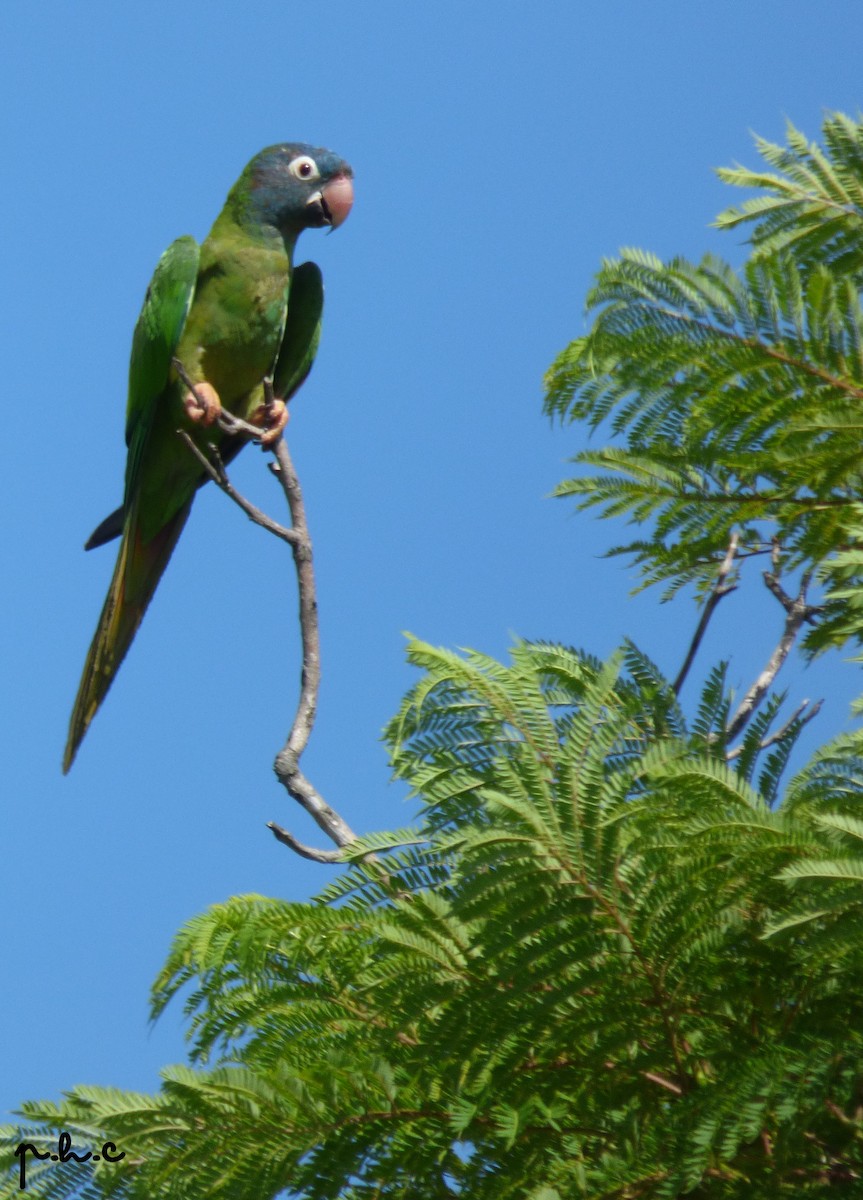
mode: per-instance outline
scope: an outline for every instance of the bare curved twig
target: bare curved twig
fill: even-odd
[[[215,445],[209,446],[209,456],[202,451],[185,430],[176,431],[197,459],[212,481],[241,508],[252,521],[289,544],[293,545],[297,538],[295,531],[276,522],[244,497],[234,488],[228,477],[222,459]]]
[[[284,745],[276,756],[274,769],[279,780],[337,846],[347,846],[356,839],[356,834],[334,809],[326,803],[299,768],[299,760],[308,742],[315,719],[320,682],[320,642],[315,579],[312,561],[312,550],[300,485],[284,437],[280,436],[273,447],[276,460],[275,473],[287,498],[296,539],[291,546],[297,574],[302,642],[301,692],[294,720]]]
[[[306,845],[298,840],[288,831],[274,822],[268,822],[267,826],[278,841],[295,851],[300,856],[321,863],[341,863],[341,850],[321,850]]]
[[[679,694],[705,633],[710,620],[720,600],[725,596],[736,590],[737,584],[728,583],[728,577],[733,567],[738,547],[739,535],[737,531],[732,533],[726,553],[718,571],[716,580],[706,603],[686,656],[672,687],[675,695]]]
[[[185,431],[177,431],[212,481],[254,522],[290,545],[297,574],[302,655],[301,686],[297,709],[287,737],[274,762],[276,776],[290,794],[306,811],[337,847],[347,846],[356,840],[356,835],[346,821],[327,803],[300,769],[299,763],[313,729],[320,685],[320,642],[315,579],[312,561],[312,547],[300,485],[284,437],[280,435],[271,448],[276,460],[270,465],[284,492],[291,516],[291,528],[282,526],[242,496],[231,484],[216,445],[211,445],[205,453]],[[322,850],[307,846],[273,821],[267,825],[277,840],[303,857],[322,863],[340,862],[340,851]],[[261,429],[223,411],[217,420],[221,429],[233,435],[240,434],[253,440],[261,438]],[[268,403],[273,399],[272,380],[264,380],[265,397]],[[175,361],[179,374],[194,392],[194,387]]]

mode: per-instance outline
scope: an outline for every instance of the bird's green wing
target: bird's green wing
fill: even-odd
[[[288,401],[301,385],[311,370],[320,340],[324,293],[321,271],[313,262],[305,262],[293,270],[289,294],[287,318],[281,346],[274,372],[273,384],[274,396]]]
[[[173,357],[193,299],[201,250],[192,236],[183,236],[174,241],[161,257],[151,280],[134,330],[130,362],[125,436],[129,451],[127,462],[124,503],[100,523],[84,545],[89,550],[120,536],[123,530],[126,507],[134,489],[141,453],[148,436],[158,400],[168,381]]]
[[[192,236],[183,236],[174,241],[161,257],[152,277],[133,335],[130,360],[126,428],[126,441],[129,448],[126,476],[126,504],[134,488],[141,450],[145,444],[157,403],[169,380],[172,360],[194,296],[201,249]]]

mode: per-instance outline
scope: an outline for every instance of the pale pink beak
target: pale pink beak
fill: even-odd
[[[354,196],[352,178],[346,174],[339,174],[324,186],[321,193],[324,205],[325,211],[329,216],[329,222],[332,228],[336,228],[345,221],[351,210]]]

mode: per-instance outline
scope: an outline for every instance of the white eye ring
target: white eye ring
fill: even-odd
[[[320,173],[316,163],[309,155],[302,155],[292,160],[289,165],[290,172],[298,179],[304,181],[311,181],[316,180],[320,177]]]

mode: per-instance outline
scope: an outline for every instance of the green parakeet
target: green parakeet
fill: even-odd
[[[86,544],[88,549],[121,535],[116,567],[87,659],[72,713],[63,763],[66,772],[128,649],[189,514],[196,490],[207,478],[176,430],[185,429],[201,446],[214,441],[227,461],[243,442],[224,433],[215,424],[221,406],[234,415],[263,426],[263,440],[276,438],[288,417],[284,405],[311,369],[319,337],[323,298],[321,272],[313,262],[292,268],[294,245],[303,228],[337,226],[346,219],[353,201],[352,168],[331,152],[301,144],[282,144],[267,148],[253,158],[232,189],[209,235],[200,246],[189,236],[178,238],[160,259],[148,289],[132,338],[126,425],[127,459],[123,505],[99,526]],[[264,377],[272,377],[276,401],[271,407],[264,404]],[[194,387],[190,389],[179,376],[173,360],[178,360]]]

